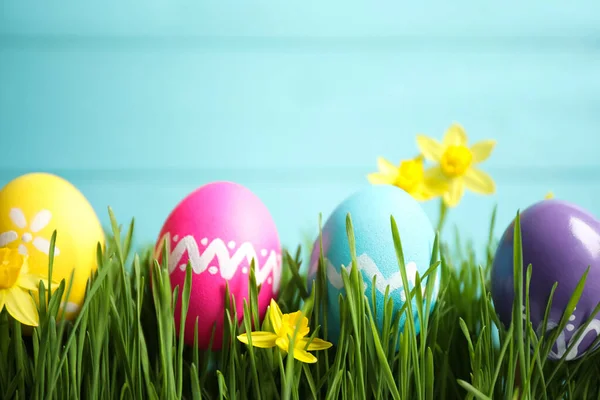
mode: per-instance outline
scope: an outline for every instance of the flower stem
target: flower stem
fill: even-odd
[[[446,204],[442,198],[440,198],[440,214],[439,219],[436,230],[441,236],[441,232],[446,219],[448,208]]]

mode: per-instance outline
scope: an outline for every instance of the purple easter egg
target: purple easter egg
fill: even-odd
[[[584,209],[568,202],[557,200],[544,200],[531,206],[520,214],[523,260],[523,287],[525,284],[527,265],[532,264],[532,274],[530,284],[530,317],[534,329],[539,335],[558,326],[567,304],[586,269],[590,267],[582,295],[564,330],[559,336],[549,356],[550,359],[558,360],[566,353],[571,342],[589,319],[595,307],[600,301],[600,221]],[[491,273],[491,290],[497,313],[502,322],[508,326],[511,322],[514,291],[513,266],[513,254],[514,220],[504,232],[496,252]],[[582,356],[589,350],[600,331],[600,315],[597,314],[566,356],[566,360],[573,360]],[[547,326],[543,327],[544,314],[554,282],[558,283],[553,299]]]

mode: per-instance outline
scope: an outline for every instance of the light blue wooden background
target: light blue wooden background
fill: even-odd
[[[0,184],[31,170],[56,172],[75,183],[90,200],[106,224],[109,204],[123,223],[136,216],[138,243],[153,242],[167,214],[184,195],[208,181],[227,179],[247,185],[266,202],[276,220],[284,244],[294,246],[307,234],[316,234],[319,211],[327,216],[345,196],[367,183],[364,175],[374,170],[378,154],[396,160],[415,155],[414,135],[420,132],[439,137],[453,120],[464,124],[471,139],[497,138],[498,146],[486,168],[497,181],[498,194],[490,198],[467,194],[462,205],[451,213],[451,222],[459,225],[464,235],[480,244],[485,242],[491,210],[498,203],[498,235],[518,210],[543,197],[549,190],[600,215],[600,7],[596,0],[574,2],[518,1],[488,2],[468,1],[355,3],[344,1],[270,1],[116,2],[96,1],[49,3],[7,0],[0,2]],[[434,221],[438,204],[424,205]]]

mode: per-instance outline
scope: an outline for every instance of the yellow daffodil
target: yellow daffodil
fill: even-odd
[[[553,192],[548,192],[545,196],[545,198],[546,200],[551,199],[555,198],[554,197],[554,196]]]
[[[314,337],[312,341],[306,337],[309,333],[308,320],[300,311],[288,314],[283,314],[275,301],[271,299],[269,315],[272,327],[275,332],[256,331],[250,333],[253,346],[261,348],[271,348],[276,346],[286,353],[290,351],[290,338],[293,336],[297,326],[299,325],[297,335],[294,341],[293,355],[295,359],[307,363],[315,363],[318,359],[307,351],[322,350],[330,348],[333,344]],[[237,337],[242,343],[249,344],[249,339],[248,334],[243,334]]]
[[[441,194],[441,190],[435,190],[439,185],[436,186],[436,181],[426,179],[424,172],[424,161],[422,156],[414,157],[416,158],[404,160],[397,166],[382,157],[377,158],[378,172],[371,173],[366,177],[371,184],[387,184],[396,186],[402,189],[408,193],[418,201],[427,201]]]
[[[24,325],[35,326],[39,325],[39,317],[36,302],[30,293],[38,294],[39,280],[46,281],[43,277],[33,275],[28,272],[28,261],[27,256],[19,253],[17,249],[0,248],[0,312],[5,306],[10,315]]]
[[[443,196],[444,201],[448,206],[453,207],[459,203],[463,196],[465,187],[475,193],[487,195],[495,192],[495,184],[492,178],[486,173],[477,168],[476,165],[486,160],[492,152],[496,144],[495,140],[486,140],[475,143],[472,147],[467,146],[468,139],[463,127],[458,124],[453,124],[446,132],[442,143],[423,135],[417,135],[417,144],[425,159],[433,161],[440,164],[424,172],[426,178],[446,187]]]

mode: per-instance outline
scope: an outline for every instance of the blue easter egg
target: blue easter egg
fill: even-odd
[[[414,288],[416,271],[422,279],[422,289],[424,294],[427,279],[422,277],[430,266],[435,236],[430,220],[419,203],[402,189],[389,185],[374,185],[356,192],[343,201],[334,211],[322,228],[321,238],[317,238],[312,251],[308,275],[309,291],[317,275],[321,239],[325,262],[327,286],[327,340],[337,344],[341,327],[339,297],[340,293],[345,293],[341,272],[342,267],[351,272],[351,256],[346,227],[346,216],[350,214],[354,233],[358,268],[362,276],[364,289],[370,305],[373,292],[375,289],[376,321],[380,333],[383,326],[384,307],[386,287],[389,286],[389,296],[393,301],[393,310],[394,314],[400,311],[406,300],[407,294]],[[405,293],[392,235],[391,216],[395,219],[401,241],[410,289]],[[440,272],[438,267],[429,313],[435,304],[439,287]],[[412,308],[417,334],[421,330],[418,321],[416,300],[413,296]],[[407,313],[403,312],[400,321],[400,333],[404,328]],[[376,288],[372,288],[373,276],[376,276]]]

